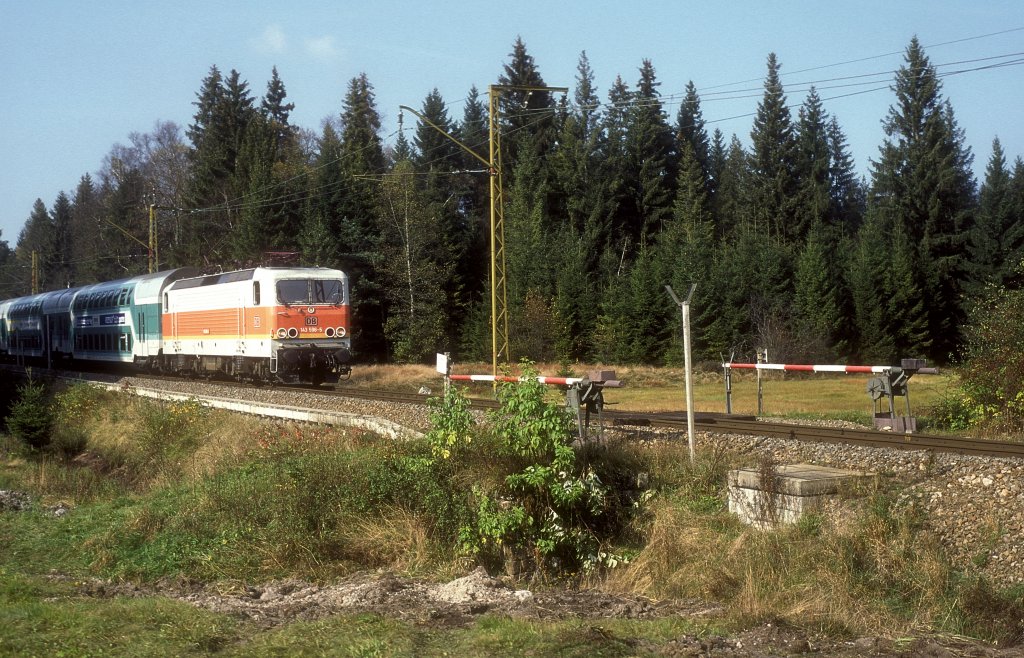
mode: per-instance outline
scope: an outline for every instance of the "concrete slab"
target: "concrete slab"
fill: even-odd
[[[728,475],[728,492],[729,510],[747,524],[762,528],[769,528],[776,525],[796,522],[803,514],[821,509],[828,501],[834,499],[841,488],[870,482],[877,476],[871,473],[804,464],[777,466],[776,471],[776,482],[771,486],[762,488],[760,474],[756,468],[732,470]]]
[[[807,464],[779,465],[776,470],[778,480],[773,487],[761,487],[759,470],[754,468],[739,469],[728,472],[729,486],[760,490],[768,488],[780,494],[796,496],[813,496],[837,493],[841,488],[864,480],[874,478],[874,474],[856,471]]]

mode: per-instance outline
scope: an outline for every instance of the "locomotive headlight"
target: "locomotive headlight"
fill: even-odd
[[[286,337],[287,335],[287,330],[282,327],[277,330],[277,337],[282,339]]]
[[[331,338],[335,337],[336,332],[334,328],[330,327],[326,328],[325,333],[326,337]]]
[[[336,333],[337,337],[342,338],[346,336],[346,329],[343,327],[338,327],[336,331]]]
[[[298,330],[294,327],[288,328],[287,335],[290,338],[296,338],[298,335]]]

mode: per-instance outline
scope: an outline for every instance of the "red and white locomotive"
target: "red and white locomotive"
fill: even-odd
[[[318,384],[349,376],[351,353],[349,289],[347,276],[340,270],[321,268],[259,268],[175,280],[163,290],[161,302],[162,368],[173,372],[201,374],[219,373],[239,379]]]

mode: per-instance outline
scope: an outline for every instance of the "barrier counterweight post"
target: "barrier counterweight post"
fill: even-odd
[[[731,367],[728,366],[734,359],[734,354],[732,354],[728,362],[723,364],[724,375],[725,397],[726,414],[731,416],[732,412],[731,385]]]

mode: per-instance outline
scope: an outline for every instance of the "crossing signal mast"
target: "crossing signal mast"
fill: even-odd
[[[412,108],[402,105],[399,109],[408,111],[426,124],[446,137],[486,166],[490,177],[489,194],[490,202],[490,273],[492,343],[492,373],[497,376],[499,359],[504,363],[509,363],[509,325],[504,228],[504,202],[501,157],[502,159],[499,107],[499,101],[502,93],[511,91],[532,93],[537,92],[568,93],[568,87],[525,86],[517,85],[490,85],[488,89],[489,107],[489,158],[484,157]]]

